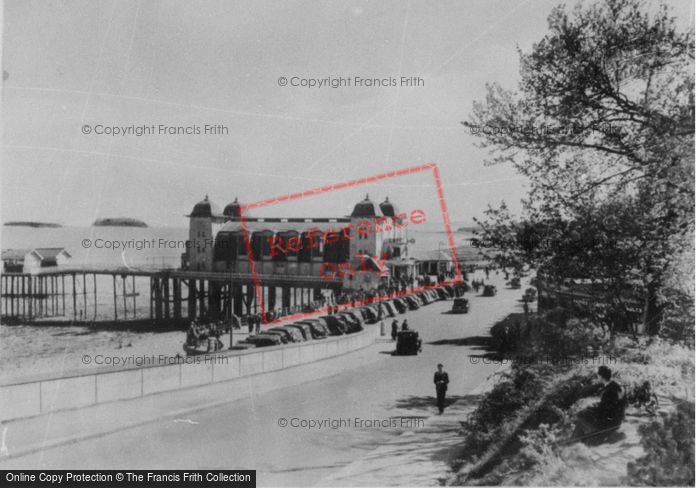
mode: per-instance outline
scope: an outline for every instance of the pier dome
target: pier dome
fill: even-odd
[[[388,197],[386,197],[385,201],[380,204],[380,208],[382,212],[385,217],[394,217],[398,215],[399,211],[394,205],[394,204],[389,201]]]
[[[193,209],[189,217],[211,217],[215,216],[219,214],[218,209],[216,205],[209,201],[207,194],[204,199],[196,204]]]
[[[226,205],[223,211],[223,216],[230,218],[240,218],[241,214],[241,207],[238,201],[237,196],[233,202]]]
[[[376,204],[376,203],[369,199],[369,195],[366,195],[365,199],[361,201],[356,204],[350,217],[358,218],[367,217],[377,217],[382,215],[380,210]]]

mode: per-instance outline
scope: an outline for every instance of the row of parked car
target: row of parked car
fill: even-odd
[[[373,324],[383,319],[397,316],[438,300],[444,300],[464,294],[464,288],[458,284],[439,287],[398,298],[389,299],[356,308],[344,310],[334,314],[300,320],[291,324],[272,327],[250,336],[234,345],[234,349],[245,349],[255,347],[264,347],[324,339],[328,337],[354,333],[362,331],[365,324]]]

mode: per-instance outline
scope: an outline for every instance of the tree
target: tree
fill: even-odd
[[[522,259],[562,279],[576,272],[611,286],[610,295],[623,286],[636,290],[637,299],[644,304],[644,319],[650,332],[657,332],[664,305],[664,279],[681,249],[687,245],[693,232],[694,204],[694,40],[692,32],[680,32],[664,4],[651,16],[646,5],[638,0],[607,0],[588,6],[577,5],[570,14],[561,6],[549,15],[549,33],[527,53],[521,52],[521,79],[517,92],[489,84],[485,101],[474,103],[473,114],[463,125],[480,128],[481,146],[490,149],[495,162],[510,162],[530,180],[530,190],[525,204],[525,222],[515,222],[504,207],[490,210],[481,226],[487,238],[501,250],[500,260]],[[522,239],[529,234],[527,246]]]

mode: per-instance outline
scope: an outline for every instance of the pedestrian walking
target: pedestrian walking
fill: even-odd
[[[398,322],[397,320],[393,320],[391,326],[391,336],[393,341],[395,341],[397,339],[398,331]]]
[[[443,367],[442,363],[437,365],[438,370],[434,375],[434,383],[436,388],[437,406],[441,415],[444,411],[445,405],[445,398],[449,382],[449,377],[447,372],[443,371]]]
[[[402,331],[406,331],[409,330],[408,324],[406,319],[405,319],[402,324],[401,329]]]

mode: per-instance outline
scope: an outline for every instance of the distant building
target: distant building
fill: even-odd
[[[66,264],[72,256],[63,248],[37,248],[33,249],[7,249],[2,251],[3,273],[16,273],[35,274],[44,268],[48,268],[62,266]]]
[[[416,265],[408,256],[407,220],[388,199],[378,205],[367,196],[356,204],[350,216],[333,218],[257,218],[245,216],[245,227],[249,237],[253,260],[258,274],[273,274],[319,276],[343,269],[347,271],[348,264],[356,271],[372,269],[374,273],[345,273],[344,288],[374,288],[382,278],[414,278]],[[248,250],[241,220],[241,209],[237,199],[225,207],[222,213],[207,197],[195,205],[191,213],[188,248],[182,257],[182,267],[186,270],[249,273],[250,269]],[[372,227],[373,231],[365,232],[361,230]],[[347,238],[339,238],[344,230]],[[396,221],[403,225],[393,225]]]
[[[449,249],[442,249],[426,251],[418,255],[416,259],[419,274],[424,275],[437,276],[454,271],[454,262],[451,250]]]

